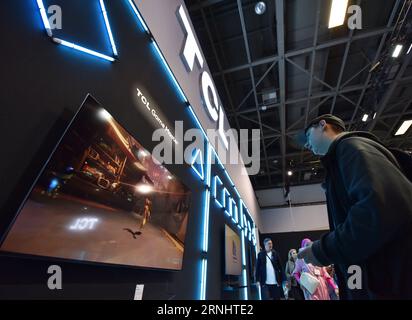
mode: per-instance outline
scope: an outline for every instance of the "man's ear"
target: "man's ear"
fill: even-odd
[[[321,120],[319,123],[319,125],[323,128],[321,129],[325,130],[327,124],[325,120]]]

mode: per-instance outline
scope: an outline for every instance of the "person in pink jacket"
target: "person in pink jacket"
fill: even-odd
[[[296,262],[295,268],[293,272],[293,276],[295,277],[299,284],[301,284],[300,279],[302,273],[306,272],[313,276],[319,280],[319,284],[314,293],[312,294],[305,288],[301,285],[306,300],[330,300],[329,287],[333,288],[337,293],[338,289],[334,281],[324,267],[318,267],[311,264],[306,264],[303,259],[298,259]],[[304,248],[313,242],[309,239],[303,239],[301,244],[301,248]]]

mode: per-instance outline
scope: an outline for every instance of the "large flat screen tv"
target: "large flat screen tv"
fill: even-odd
[[[91,262],[173,270],[181,270],[190,202],[190,190],[174,175],[163,166],[103,108],[90,96],[88,96],[62,137],[22,204],[16,217],[1,245],[1,251],[38,256],[58,258]]]
[[[241,275],[242,269],[241,245],[241,241],[239,235],[235,232],[227,225],[225,225],[225,275]]]

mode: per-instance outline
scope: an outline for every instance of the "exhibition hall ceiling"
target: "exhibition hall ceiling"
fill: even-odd
[[[349,13],[344,25],[336,28],[328,28],[332,0],[266,0],[264,13],[258,14],[257,1],[241,0],[185,0],[186,4],[206,59],[211,70],[232,129],[259,129],[261,133],[261,168],[259,174],[251,177],[254,188],[259,189],[317,183],[323,180],[324,174],[318,159],[299,147],[294,141],[295,134],[305,127],[310,120],[321,114],[332,113],[342,118],[351,130],[366,130],[374,133],[388,145],[412,151],[412,129],[397,137],[395,133],[404,120],[412,119],[412,77],[411,54],[405,54],[411,42],[411,1],[401,0],[351,0],[348,5],[359,5],[362,11],[361,29],[349,29],[348,24]],[[399,43],[403,45],[403,51],[398,58],[392,58],[393,48]]]

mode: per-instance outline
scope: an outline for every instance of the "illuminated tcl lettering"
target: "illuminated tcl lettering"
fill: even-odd
[[[246,239],[248,237],[248,233],[247,222],[248,222],[245,214],[243,212],[243,221],[244,235]]]
[[[231,214],[233,222],[239,226],[240,227],[238,224],[239,220],[238,222],[238,209],[235,201],[232,197],[231,200]]]
[[[204,71],[201,76],[201,84],[202,88],[201,92],[202,94],[202,98],[208,111],[209,116],[213,119],[212,120],[216,122],[219,118],[218,109],[218,99],[215,87],[213,81],[210,76],[209,72]],[[210,98],[209,92],[210,92],[212,96]]]
[[[191,28],[189,21],[183,6],[180,6],[179,10],[179,14],[182,24],[186,31],[186,40],[183,51],[184,61],[187,68],[191,71],[193,71],[195,60],[197,60],[199,67],[203,69],[204,60],[199,46],[194,35],[194,33]]]
[[[219,103],[219,101],[216,87],[209,72],[205,70],[202,70],[200,77],[200,89],[203,102],[209,116],[213,121],[218,123],[218,135],[226,150],[228,149],[228,141],[224,129],[224,118],[223,107]],[[180,18],[182,27],[186,33],[186,37],[182,54],[182,59],[189,72],[193,72],[194,65],[196,60],[200,69],[203,69],[204,60],[199,46],[197,42],[190,24],[184,7],[181,4],[178,11],[178,17]]]
[[[98,220],[97,218],[79,218],[68,228],[71,230],[76,230],[80,231],[85,230],[93,230]]]

